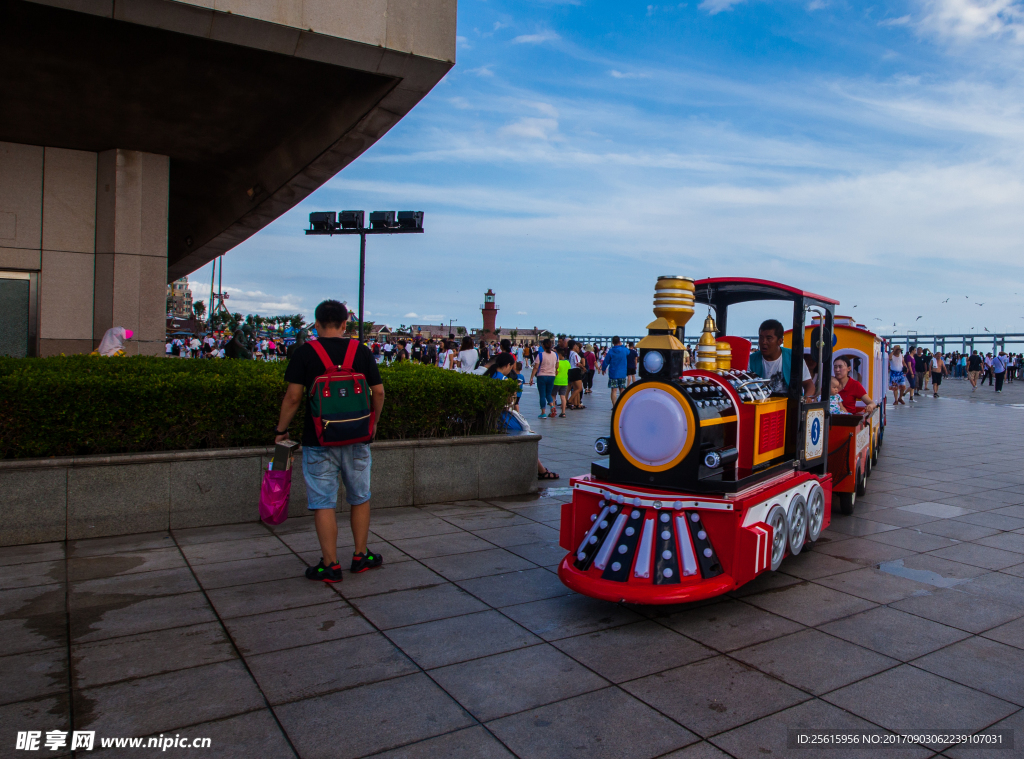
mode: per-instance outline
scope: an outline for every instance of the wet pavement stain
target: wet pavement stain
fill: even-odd
[[[116,576],[124,574],[145,564],[145,559],[140,556],[102,556],[98,557],[85,557],[72,560],[70,568],[72,576],[71,580],[77,582]]]
[[[29,598],[19,607],[0,615],[0,621],[21,620],[27,629],[58,646],[65,646],[66,620],[65,614],[66,600],[66,590],[61,586]]]
[[[942,588],[948,588],[971,582],[971,579],[946,578],[934,571],[908,568],[904,566],[904,559],[880,563],[877,568],[882,571],[893,575]]]

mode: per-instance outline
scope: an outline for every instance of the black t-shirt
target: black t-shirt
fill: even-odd
[[[977,355],[971,355],[968,359],[968,371],[981,371],[983,364],[983,360],[981,356]]]
[[[414,343],[411,350],[411,356],[412,360],[420,361],[423,355],[423,348],[422,344],[418,343]]]
[[[315,379],[327,370],[312,346],[306,343],[295,350],[285,371],[285,380],[289,383],[301,384],[305,387],[306,411],[301,444],[305,446],[319,446],[313,425],[311,411],[309,405],[309,393]],[[357,349],[353,364],[353,371],[363,373],[370,387],[382,384],[378,366],[367,346],[361,344]],[[339,365],[343,362],[349,341],[345,338],[320,338],[320,343],[325,349],[329,357]]]
[[[638,353],[634,348],[629,348],[627,355],[627,375],[631,375],[636,374]]]

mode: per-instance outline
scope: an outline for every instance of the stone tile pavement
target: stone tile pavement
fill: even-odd
[[[786,730],[790,727],[979,730],[989,726],[1024,729],[1024,408],[932,398],[893,410],[880,462],[853,517],[837,516],[814,550],[784,561],[782,569],[712,603],[650,609],[600,602],[567,592],[553,572],[562,552],[556,545],[560,503],[569,497],[558,487],[530,497],[384,510],[374,514],[371,546],[385,555],[385,566],[330,587],[303,579],[302,570],[320,556],[310,519],[293,519],[274,529],[258,523],[0,549],[0,738],[3,755],[33,755],[12,750],[17,730],[90,729],[102,737],[169,735],[211,738],[210,757],[578,757],[592,759],[816,756],[1007,757],[1021,753],[964,751],[936,746],[877,752],[786,751]],[[585,470],[594,437],[607,432],[608,395],[602,387],[566,419],[538,420],[544,460],[565,476]],[[124,752],[98,748],[77,756],[114,756]],[[133,750],[131,756],[188,754]],[[343,551],[351,544],[342,524]]]

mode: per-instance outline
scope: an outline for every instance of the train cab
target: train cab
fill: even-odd
[[[654,319],[639,346],[639,380],[623,391],[613,408],[610,435],[599,439],[594,447],[608,458],[593,463],[590,474],[570,480],[574,499],[562,507],[560,545],[568,551],[557,572],[565,585],[586,595],[616,601],[661,604],[700,600],[728,592],[766,571],[777,570],[786,554],[797,554],[830,524],[832,484],[828,470],[829,398],[804,386],[803,361],[805,342],[822,366],[831,366],[834,300],[780,284],[757,279],[659,277],[655,288]],[[782,350],[781,376],[762,377],[765,359],[746,339],[728,334],[729,310],[739,303],[786,300],[792,307],[791,340]],[[697,307],[708,310],[696,350],[697,368],[688,370],[683,363],[685,327]],[[807,334],[805,320],[816,315],[822,324],[815,338]]]

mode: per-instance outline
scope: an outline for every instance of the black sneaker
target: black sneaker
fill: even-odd
[[[360,573],[381,566],[383,560],[381,555],[368,552],[364,554],[354,554],[353,557],[350,570],[353,573]]]
[[[305,571],[306,578],[312,580],[317,580],[329,583],[336,583],[342,581],[342,571],[338,562],[336,562],[331,565],[326,565],[321,557],[319,564],[314,567],[308,567]]]

